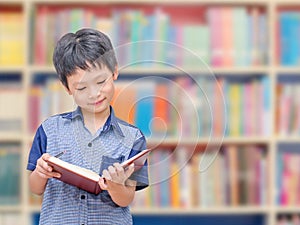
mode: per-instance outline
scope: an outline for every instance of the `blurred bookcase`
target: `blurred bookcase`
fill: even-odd
[[[31,195],[28,188],[26,165],[28,153],[35,130],[40,122],[50,115],[72,109],[74,105],[57,81],[51,60],[54,43],[65,32],[74,31],[83,26],[94,27],[107,33],[112,39],[114,46],[126,46],[126,43],[152,40],[165,41],[166,45],[148,44],[134,44],[119,50],[118,60],[122,66],[140,60],[146,55],[164,63],[138,63],[120,69],[120,78],[116,83],[116,111],[119,116],[138,125],[147,137],[149,146],[163,149],[150,157],[153,162],[169,157],[164,163],[151,171],[151,180],[157,180],[160,175],[172,178],[153,185],[145,191],[137,193],[132,209],[136,224],[144,224],[148,221],[167,224],[199,223],[208,224],[260,224],[269,225],[289,223],[297,224],[300,204],[299,187],[300,107],[299,103],[300,65],[300,3],[295,0],[225,0],[125,1],[83,1],[5,0],[0,2],[0,193],[0,224],[37,224],[41,202],[41,198]],[[142,95],[161,96],[137,105],[130,112],[129,103],[136,100],[141,90],[138,85],[127,86],[133,79],[152,77],[142,82]],[[214,77],[198,71],[198,62],[193,53],[201,57]],[[199,173],[198,166],[203,158],[214,159],[212,165],[204,172]],[[208,100],[214,100],[209,108],[200,103],[205,101],[204,95],[198,92],[195,83],[200,84]],[[223,109],[220,96],[216,97],[216,88],[222,91],[225,102]],[[148,127],[152,117],[159,117],[163,123],[154,122]],[[199,115],[189,111],[191,104],[195,104]],[[177,46],[190,50],[190,54],[184,54]],[[161,80],[173,80],[171,86]],[[127,109],[126,113],[121,114],[118,108]],[[172,99],[172,105],[161,99]],[[175,65],[183,70],[175,69],[167,65]],[[193,81],[185,73],[193,74]],[[184,122],[178,121],[179,114]],[[182,92],[173,86],[186,90]],[[147,112],[149,116],[141,118]],[[183,162],[189,162],[181,168]],[[158,171],[167,171],[163,175]],[[222,132],[226,125],[224,137]],[[182,137],[179,144],[178,136]]]

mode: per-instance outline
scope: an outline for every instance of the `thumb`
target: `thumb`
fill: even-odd
[[[98,183],[101,189],[103,190],[107,190],[107,187],[108,189],[106,182],[105,184],[105,179],[102,177],[100,178]]]
[[[43,161],[45,161],[49,159],[50,158],[50,154],[48,153],[44,153],[41,157]]]

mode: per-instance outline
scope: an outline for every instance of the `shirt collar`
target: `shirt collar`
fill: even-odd
[[[71,120],[77,118],[75,117],[80,117],[83,121],[83,116],[80,108],[79,106],[73,111],[62,115],[62,118],[70,119]]]
[[[110,124],[113,126],[114,130],[118,133],[123,137],[125,136],[121,129],[119,125],[118,118],[115,116],[113,108],[110,105],[110,115],[107,121],[107,123],[109,119],[110,120]],[[105,130],[105,127],[104,128]]]
[[[115,115],[113,108],[110,105],[110,114],[108,118],[103,127],[103,131],[107,131],[110,127],[111,126],[113,127],[114,131],[115,131],[121,135],[123,137],[125,136],[120,127],[118,122],[118,118]],[[73,111],[62,115],[63,118],[69,119],[71,120],[77,118],[75,117],[80,117],[82,121],[83,120],[83,116],[80,107],[78,107]]]

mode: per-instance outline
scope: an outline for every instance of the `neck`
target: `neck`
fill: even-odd
[[[84,121],[84,123],[87,128],[92,134],[96,133],[99,128],[103,127],[103,126],[107,120],[110,114],[110,109],[108,106],[107,110],[104,111],[99,113],[93,113],[87,112],[83,113]]]

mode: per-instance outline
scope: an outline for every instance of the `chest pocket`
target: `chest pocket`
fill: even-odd
[[[107,156],[102,156],[102,160],[100,168],[100,174],[102,174],[103,170],[108,169],[108,167],[114,164],[115,163],[120,163],[124,161],[125,156],[123,155],[120,156],[116,158]]]

